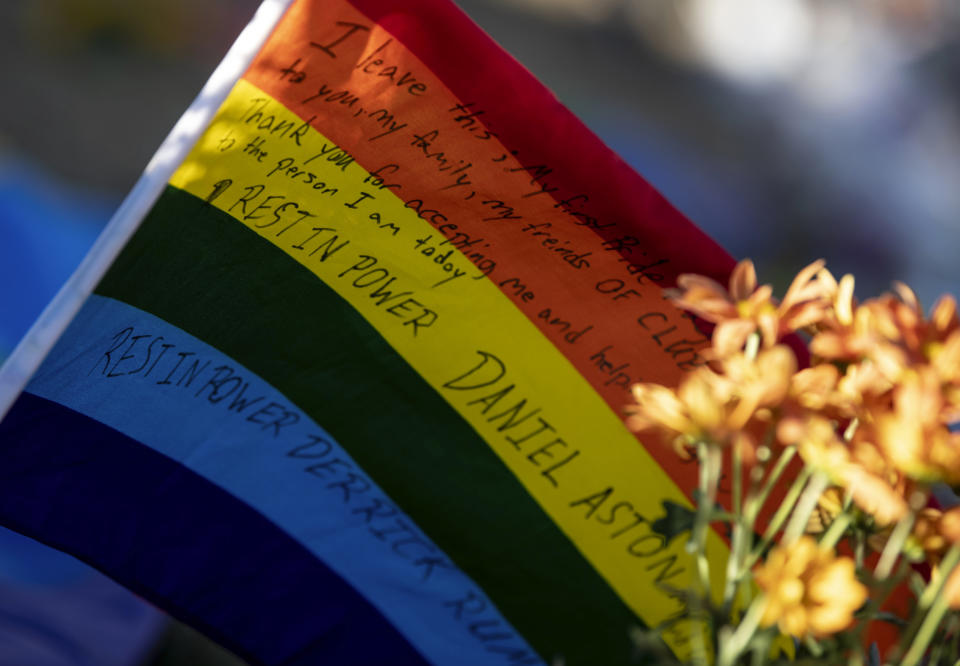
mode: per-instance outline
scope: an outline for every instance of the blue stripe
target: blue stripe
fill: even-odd
[[[112,576],[119,582],[195,626],[247,659],[270,664],[423,664],[427,663],[375,608],[308,551],[252,509],[173,460],[96,421],[53,402],[25,392],[0,425],[0,518],[14,529],[73,554]]]
[[[541,662],[474,583],[375,484],[332,437],[268,383],[211,346],[152,315],[114,299],[92,296],[31,382],[27,390],[93,418],[162,453],[243,500],[306,547],[370,600],[431,663],[473,666],[509,662],[509,655],[524,655],[524,664]],[[464,623],[457,601],[470,598],[472,608],[483,606],[483,616]],[[499,628],[496,646],[475,630],[476,622]],[[264,340],[264,352],[269,354],[269,340]],[[290,372],[305,372],[308,368],[291,368]]]

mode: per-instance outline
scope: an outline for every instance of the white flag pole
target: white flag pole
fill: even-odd
[[[244,29],[197,96],[162,143],[134,187],[126,197],[81,263],[29,330],[0,369],[0,420],[5,415],[26,384],[142,221],[161,193],[175,170],[186,157],[230,91],[259,51],[292,0],[264,0],[251,21]]]

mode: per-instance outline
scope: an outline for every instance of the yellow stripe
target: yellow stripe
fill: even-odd
[[[548,514],[624,600],[649,626],[657,625],[682,607],[655,585],[657,578],[682,591],[693,583],[693,562],[683,551],[683,537],[666,544],[649,525],[663,514],[662,500],[690,506],[686,498],[576,369],[482,272],[452,245],[441,245],[443,236],[389,188],[380,188],[350,156],[251,83],[241,80],[171,182],[225,211],[305,266],[356,308],[392,347],[474,427]],[[711,531],[707,553],[716,565],[725,561],[726,545]],[[688,653],[684,628],[666,633],[667,642],[680,654]],[[435,441],[422,445],[457,448],[457,442]],[[277,284],[277,298],[283,298],[284,285]],[[357,377],[357,381],[376,382],[376,377]],[[714,594],[721,593],[717,575]]]

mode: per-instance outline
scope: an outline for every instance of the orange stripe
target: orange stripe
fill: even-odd
[[[662,299],[660,287],[632,270],[614,244],[605,245],[590,221],[562,211],[579,211],[577,200],[562,205],[540,187],[480,121],[484,116],[467,117],[483,108],[464,104],[403,45],[342,0],[320,3],[295,3],[245,76],[346,150],[368,171],[381,174],[393,193],[412,206],[422,201],[421,214],[438,231],[428,243],[436,244],[444,235],[464,246],[460,249],[498,285],[572,363],[614,411],[620,414],[630,398],[625,388],[635,381],[675,382],[683,370],[700,361],[697,351],[707,342],[689,320]],[[653,444],[649,452],[687,494],[696,486],[696,469],[680,463],[672,452]],[[663,270],[655,266],[646,271],[649,276]],[[636,262],[645,264],[638,249]],[[520,99],[523,93],[504,91]],[[373,182],[368,193],[377,195]]]

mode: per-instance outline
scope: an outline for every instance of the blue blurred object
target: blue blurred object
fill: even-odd
[[[106,577],[77,560],[6,529],[0,528],[0,666],[131,666],[141,663],[157,642],[167,623],[164,615]],[[8,156],[0,157],[0,361],[9,353],[82,259],[115,207],[115,201],[64,187],[35,167]]]
[[[71,189],[55,181],[36,167],[10,156],[0,156],[0,360],[6,357],[80,262],[118,203],[109,198]]]
[[[141,663],[157,642],[166,625],[163,615],[125,589],[75,559],[8,530],[0,528],[0,664],[39,666],[133,666]]]

